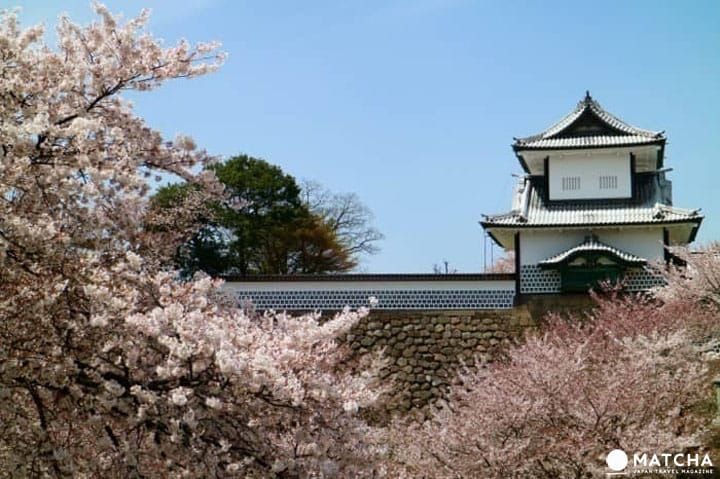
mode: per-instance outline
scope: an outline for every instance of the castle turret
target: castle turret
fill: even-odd
[[[515,252],[518,269],[519,293],[554,293],[564,291],[585,291],[601,280],[625,278],[628,290],[642,290],[658,284],[658,279],[649,266],[669,258],[665,246],[686,244],[693,241],[703,218],[698,211],[673,207],[671,183],[666,178],[667,169],[664,164],[665,137],[663,132],[651,131],[632,126],[606,111],[587,93],[574,110],[543,132],[529,137],[516,139],[512,147],[525,173],[515,191],[512,210],[503,214],[486,216],[481,223],[492,238],[503,248]]]

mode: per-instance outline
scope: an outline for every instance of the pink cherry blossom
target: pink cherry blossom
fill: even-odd
[[[460,384],[452,389],[448,404],[423,423],[396,422],[387,443],[393,448],[391,472],[398,477],[424,477],[428,470],[434,478],[484,477],[489,478],[528,477],[543,478],[572,477],[606,477],[605,455],[614,449],[681,453],[688,450],[702,450],[707,443],[712,417],[706,406],[712,401],[711,372],[717,372],[714,353],[707,348],[719,314],[716,304],[698,299],[717,297],[717,283],[709,280],[720,272],[718,254],[687,255],[688,267],[669,276],[669,285],[656,292],[659,300],[646,295],[622,295],[616,291],[597,297],[597,308],[587,316],[549,317],[540,334],[535,334],[506,352],[506,357],[491,364],[479,363],[462,374]]]
[[[372,445],[373,433],[357,412],[374,403],[378,392],[372,374],[357,374],[348,362],[349,351],[334,340],[359,320],[363,312],[346,311],[321,323],[317,316],[257,315],[239,309],[218,290],[222,283],[203,276],[182,283],[168,266],[175,250],[197,229],[209,199],[224,199],[222,186],[202,167],[213,159],[184,134],[170,142],[134,113],[125,91],[150,91],[173,79],[195,77],[217,71],[225,56],[214,42],[193,46],[183,40],[166,48],[145,30],[148,13],[123,21],[95,2],[98,20],[85,28],[61,17],[55,47],[44,45],[41,26],[22,30],[14,13],[3,13],[0,19],[0,263],[0,468],[7,477],[264,477],[308,477],[332,470],[336,477],[362,477],[374,474],[378,452]],[[163,212],[148,208],[149,181],[158,174],[174,175],[198,186],[181,203]],[[372,363],[356,370],[377,371]]]

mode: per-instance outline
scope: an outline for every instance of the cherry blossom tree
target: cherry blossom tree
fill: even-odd
[[[3,12],[0,24],[0,342],[0,469],[10,477],[359,477],[372,473],[377,449],[372,446],[373,433],[356,414],[376,398],[372,364],[362,367],[347,363],[348,352],[334,341],[365,313],[346,311],[322,322],[316,314],[293,318],[280,314],[257,315],[239,309],[219,291],[220,283],[203,276],[181,283],[174,272],[162,268],[175,248],[192,234],[207,198],[223,199],[215,179],[201,167],[213,160],[186,136],[167,141],[135,114],[124,92],[152,90],[170,79],[191,78],[215,71],[225,58],[215,43],[191,45],[183,41],[166,48],[144,30],[148,12],[124,22],[96,3],[97,22],[82,28],[63,16],[59,21],[57,48],[44,44],[42,27],[20,28],[15,13]],[[147,214],[149,182],[156,174],[172,174],[203,187],[164,213]]]
[[[516,263],[514,251],[507,251],[503,256],[499,258],[487,269],[486,273],[515,273],[515,263]]]
[[[702,346],[718,315],[717,309],[677,296],[662,302],[648,297],[611,294],[609,298],[598,298],[598,307],[586,318],[549,318],[543,334],[530,337],[522,344],[510,349],[505,360],[492,364],[483,364],[461,375],[461,385],[454,389],[447,405],[427,423],[407,425],[401,421],[392,432],[394,475],[407,477],[463,478],[468,477],[509,478],[605,477],[605,456],[610,450],[682,452],[702,445],[703,435],[711,420],[704,411],[711,402],[711,382]],[[667,287],[668,292],[683,289],[685,284],[673,282]],[[715,276],[720,266],[716,260],[713,269]]]
[[[675,259],[674,264],[669,267],[666,273],[667,281],[671,287],[667,288],[658,288],[656,295],[667,301],[688,300],[703,304],[708,303],[720,307],[720,243],[715,242],[695,250],[684,247],[673,247],[670,252]]]

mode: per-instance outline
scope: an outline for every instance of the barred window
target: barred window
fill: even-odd
[[[599,176],[599,189],[617,189],[618,185],[618,176]]]
[[[580,182],[581,178],[578,176],[571,177],[562,177],[562,191],[576,190],[580,190]]]

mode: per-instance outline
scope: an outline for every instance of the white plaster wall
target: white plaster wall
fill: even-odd
[[[515,285],[513,280],[454,281],[446,281],[437,280],[433,281],[266,281],[226,282],[223,286],[224,290],[230,292],[257,291],[355,291],[372,290],[395,291],[429,291],[476,290],[501,291],[514,289]]]
[[[646,259],[650,262],[662,260],[664,257],[664,253],[662,227],[657,227],[653,228],[645,228],[618,230],[604,232],[599,232],[598,236],[601,241],[618,248]]]
[[[576,229],[576,230],[553,231],[545,230],[522,230],[520,233],[520,256],[521,264],[535,265],[540,261],[566,250],[582,242],[585,236],[591,233],[587,230]]]
[[[551,200],[576,199],[627,198],[632,195],[632,190],[629,155],[621,155],[609,152],[588,152],[579,154],[565,155],[551,155],[549,159],[549,192]],[[572,190],[562,190],[562,181],[564,177],[580,177],[580,189]],[[613,189],[601,189],[599,183],[600,176],[617,176],[617,187]]]
[[[554,157],[577,155],[583,155],[588,152],[600,157],[607,156],[618,156],[629,158],[632,152],[636,158],[636,171],[640,172],[647,171],[652,171],[656,169],[656,165],[657,153],[660,147],[656,145],[646,145],[642,146],[618,147],[579,150],[575,149],[555,150],[548,152],[548,150],[536,150],[522,151],[520,154],[525,161],[533,175],[544,175],[544,160],[547,156]]]
[[[602,242],[646,259],[650,262],[663,259],[662,227],[630,227],[607,229],[591,229],[539,230],[525,230],[520,232],[521,265],[533,265],[547,258],[560,253],[582,242],[587,235],[594,234]]]

